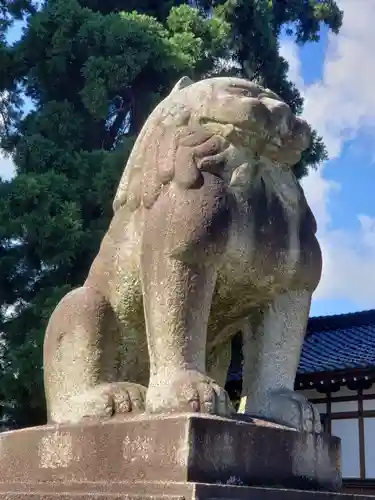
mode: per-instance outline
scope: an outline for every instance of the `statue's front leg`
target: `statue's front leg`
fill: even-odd
[[[240,412],[274,421],[291,427],[301,431],[320,432],[321,428],[319,413],[315,407],[302,395],[294,392],[294,384],[305,334],[311,301],[311,294],[308,290],[285,292],[274,299],[265,309],[257,320],[244,331],[244,340],[243,399],[240,406]]]
[[[145,315],[150,361],[150,380],[147,394],[146,409],[152,412],[193,411],[226,415],[231,412],[231,404],[225,391],[213,380],[206,375],[206,347],[207,327],[216,279],[218,265],[226,247],[231,214],[224,183],[219,177],[203,172],[202,186],[195,189],[184,189],[173,182],[162,191],[152,208],[146,210],[141,255],[141,270]]]

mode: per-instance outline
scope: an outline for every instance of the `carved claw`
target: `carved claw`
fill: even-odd
[[[146,410],[154,413],[173,412],[188,412],[213,414],[223,416],[229,416],[234,413],[234,409],[225,390],[218,385],[214,380],[199,372],[191,370],[177,372],[174,376],[170,377],[166,380],[151,380],[147,394]]]
[[[176,153],[175,166],[175,179],[178,184],[185,188],[191,188],[197,184],[202,178],[201,172],[204,171],[222,177],[225,166],[229,144],[227,140],[216,132],[197,124],[183,128],[180,133],[178,148]]]
[[[271,409],[272,418],[279,423],[281,423],[301,431],[318,433],[322,432],[319,410],[301,394],[287,390],[282,390],[280,391],[274,391],[270,394],[271,402]]]
[[[84,419],[93,418],[108,418],[120,414],[126,414],[132,412],[140,412],[144,411],[146,394],[147,389],[141,385],[124,382],[102,384],[93,388],[71,398],[69,402],[69,414],[65,421],[78,422]]]

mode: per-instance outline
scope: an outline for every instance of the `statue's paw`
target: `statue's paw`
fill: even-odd
[[[287,390],[281,390],[279,391],[273,391],[270,395],[270,417],[278,423],[286,425],[300,431],[319,433],[322,432],[319,410],[301,394]]]
[[[188,412],[213,414],[223,416],[230,416],[235,412],[228,395],[225,390],[218,385],[213,379],[199,372],[191,370],[185,370],[178,373],[163,380],[160,377],[150,381],[146,402],[146,410],[153,413]]]
[[[122,414],[127,414],[131,412],[142,412],[145,408],[145,401],[147,389],[141,385],[125,382],[117,382],[115,383],[101,384],[78,395],[70,398],[70,421],[78,421],[89,418],[107,418]]]
[[[119,382],[117,383],[112,383],[110,391],[113,399],[113,404],[114,414],[119,414],[133,412],[141,412],[145,411],[145,405],[147,390],[147,388],[138,384],[126,382]]]

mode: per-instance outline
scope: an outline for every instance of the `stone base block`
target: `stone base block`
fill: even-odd
[[[53,484],[53,491],[60,484],[111,484],[148,482],[191,483],[202,483],[214,485],[260,486],[333,491],[341,488],[340,463],[340,440],[324,434],[316,435],[298,432],[279,426],[261,421],[244,421],[192,414],[179,415],[155,416],[145,415],[119,420],[113,419],[101,422],[89,422],[78,425],[52,425],[9,432],[0,434],[0,483],[19,483],[35,485],[39,489],[41,484]],[[204,491],[225,491],[216,486],[211,488],[205,487]],[[91,494],[98,494],[96,486]],[[199,486],[185,486],[193,489]]]
[[[6,486],[0,484],[0,500],[374,500],[374,496],[360,496],[348,494],[342,494],[335,492],[325,492],[263,487],[253,487],[226,485],[215,485],[189,482],[177,483],[143,482],[123,483],[114,486],[109,483],[98,484],[88,483],[72,483],[58,484],[42,483],[37,487],[26,484],[15,484]]]

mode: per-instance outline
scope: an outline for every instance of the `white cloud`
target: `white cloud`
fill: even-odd
[[[374,52],[375,46],[375,0],[366,0],[359,3],[358,0],[338,0],[338,4],[344,12],[344,22],[339,35],[329,35],[321,80],[309,86],[304,85],[298,51],[297,47],[291,42],[282,43],[282,54],[290,62],[289,76],[301,91],[305,99],[304,116],[324,138],[331,159],[339,157],[346,141],[354,139],[363,132],[375,133],[375,93],[373,89],[375,78]],[[324,164],[316,171],[311,173],[302,183],[308,200],[317,218],[324,262],[322,279],[315,295],[315,299],[342,299],[351,301],[359,308],[368,308],[375,307],[375,218],[362,214],[357,215],[357,230],[348,230],[344,227],[333,230],[331,225],[330,204],[333,194],[338,195],[340,186],[326,177]]]
[[[323,277],[316,294],[316,298],[323,299],[333,298],[349,300],[363,309],[375,307],[374,291],[375,287],[375,219],[364,215],[359,215],[359,229],[355,231],[347,231],[343,229],[325,232],[320,237],[324,260]]]
[[[287,60],[289,64],[289,68],[288,75],[291,81],[297,86],[299,90],[303,93],[304,89],[304,81],[301,74],[301,62],[299,56],[299,48],[294,42],[290,41],[284,41],[280,47],[280,52],[281,56]]]
[[[373,28],[375,20],[375,0],[369,0],[362,2],[360,8],[357,0],[340,0],[338,3],[344,12],[344,23],[338,36],[330,34],[322,81],[310,87],[306,92],[305,111],[306,116],[318,129],[324,136],[332,157],[339,154],[343,142],[356,136],[362,128],[375,127],[375,93],[373,89],[373,83],[375,79],[374,51],[375,33]]]

